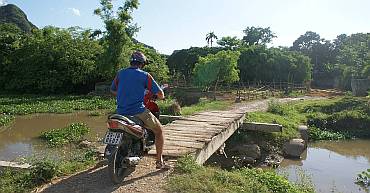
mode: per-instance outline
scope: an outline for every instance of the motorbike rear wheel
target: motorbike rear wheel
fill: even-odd
[[[108,160],[108,172],[113,182],[117,184],[123,182],[124,178],[130,174],[134,169],[131,165],[130,167],[129,165],[124,163],[124,159],[127,157],[128,151],[126,147],[124,146],[119,146],[117,150],[115,151],[114,152]]]

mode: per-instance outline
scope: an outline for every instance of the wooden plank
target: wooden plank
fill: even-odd
[[[180,125],[178,124],[185,125],[190,125],[205,126],[207,127],[212,125],[220,127],[224,127],[225,126],[219,124],[223,124],[221,123],[226,122],[228,121],[213,120],[203,121],[198,121],[200,120],[185,118],[187,119],[183,119],[177,120],[168,125],[169,127],[173,125]]]
[[[198,115],[203,116],[213,117],[230,118],[238,118],[241,114],[245,114],[241,112],[225,112],[215,113],[207,112],[203,112],[201,113],[195,114],[195,116],[200,116]]]
[[[174,131],[175,132],[179,132],[194,133],[194,134],[199,133],[203,133],[207,134],[212,133],[210,134],[214,133],[217,133],[222,131],[221,129],[217,130],[209,129],[210,130],[206,129],[201,129],[195,130],[191,129],[175,128],[169,128],[163,131],[166,132],[170,132]]]
[[[192,124],[196,124],[196,122],[204,123],[213,124],[221,124],[226,122],[230,122],[233,120],[221,120],[207,119],[192,117],[186,117],[188,118],[184,118],[174,121],[177,123],[181,122],[182,120],[184,121],[188,121],[195,122]]]
[[[14,162],[4,161],[0,161],[0,167],[10,168],[23,169],[27,169],[31,167],[31,165],[27,164],[22,164]]]
[[[194,142],[202,142],[202,143],[211,141],[211,139],[202,138],[194,137],[181,137],[175,136],[177,137],[169,136],[164,138],[169,141],[179,141],[192,142],[196,141]]]
[[[215,134],[211,136],[212,135],[199,135],[199,134],[197,135],[185,133],[169,133],[171,134],[164,133],[165,137],[168,136],[172,135],[170,136],[183,137],[192,137],[196,136],[199,137],[212,138]]]
[[[182,142],[178,141],[173,142],[175,141],[169,141],[165,140],[164,145],[165,146],[175,146],[191,148],[201,149],[204,145],[204,143],[198,142],[186,142],[180,141]],[[164,148],[165,150],[165,147]]]
[[[244,123],[242,129],[245,130],[253,131],[270,132],[282,132],[283,127],[281,126],[283,125],[276,124],[264,123],[250,122],[246,122],[248,123]]]
[[[167,127],[164,128],[164,130],[168,128],[170,129],[173,128],[180,128],[184,130],[222,130],[227,127],[219,125],[207,125],[191,124],[183,124],[177,123],[175,124],[171,124],[171,126]]]
[[[204,132],[194,131],[178,130],[166,130],[168,131],[164,131],[164,134],[172,135],[181,134],[186,134],[194,136],[196,135],[199,136],[210,136],[215,135],[220,132]]]
[[[171,127],[165,128],[164,131],[169,130],[187,131],[193,131],[198,132],[196,131],[213,132],[219,132],[225,129],[226,128],[221,128],[217,127],[219,128],[211,127],[204,127],[188,126],[178,125],[174,125]]]
[[[176,157],[180,157],[191,153],[196,151],[196,149],[183,149],[181,150],[163,150],[163,155],[167,156]],[[156,151],[157,150],[153,149],[149,151],[149,154],[152,155],[156,155]]]
[[[221,147],[221,146],[242,124],[245,118],[245,114],[242,114],[239,118],[231,123],[225,131],[223,131],[212,139],[212,141],[206,144],[205,145],[201,150],[198,150],[195,154],[195,159],[198,164],[203,164],[215,151]]]

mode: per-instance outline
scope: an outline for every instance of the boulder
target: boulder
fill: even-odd
[[[306,146],[305,145],[305,141],[302,139],[293,139],[288,142],[286,142],[283,146],[283,152],[286,157],[289,157],[300,158],[301,155],[304,151]]]
[[[90,148],[94,147],[92,143],[93,142],[91,142],[87,140],[84,140],[79,143],[79,147],[84,148]]]
[[[259,159],[261,156],[261,151],[259,146],[255,144],[250,144],[252,145],[243,144],[245,145],[237,146],[231,149],[232,152],[236,152],[238,154],[242,156],[251,158],[255,159]]]
[[[307,148],[307,144],[309,139],[309,131],[307,126],[303,125],[302,125],[298,127],[298,130],[300,134],[302,139],[304,140],[305,144],[305,148]]]
[[[308,127],[304,125],[300,125],[298,128],[298,130],[300,134],[302,139],[306,141],[308,141],[309,137]]]

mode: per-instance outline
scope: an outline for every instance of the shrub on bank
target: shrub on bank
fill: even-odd
[[[58,147],[69,143],[76,142],[80,141],[84,135],[89,133],[90,132],[90,128],[88,128],[86,124],[82,123],[74,123],[64,128],[54,129],[50,131],[43,132],[40,137],[42,139],[46,140],[49,146],[54,147]]]
[[[0,114],[0,127],[5,126],[12,122],[14,120],[14,116],[6,114]]]
[[[63,176],[75,173],[81,171],[90,167],[96,164],[97,157],[95,152],[89,149],[74,152],[72,158],[63,158],[59,160],[43,159],[35,161],[31,163],[32,167],[29,169],[20,172],[15,170],[6,169],[4,170],[0,170],[0,193],[26,193],[31,192],[37,187],[43,184],[48,183],[54,178]]]
[[[268,192],[287,193],[314,192],[312,188],[307,188],[307,186],[301,186],[291,183],[285,178],[276,174],[274,171],[265,171],[258,169],[250,169],[244,168],[244,169],[228,171],[217,168],[200,166],[195,163],[190,157],[184,157],[186,158],[179,159],[175,168],[175,174],[169,178],[167,185],[167,189],[169,192],[188,193],[195,193],[212,192],[216,193],[235,192]]]

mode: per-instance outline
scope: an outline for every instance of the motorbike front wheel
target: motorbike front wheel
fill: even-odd
[[[113,154],[108,158],[108,169],[109,175],[111,178],[113,182],[117,184],[122,182],[126,176],[128,176],[134,169],[134,167],[127,165],[129,164],[124,163],[124,159],[126,158],[128,153],[127,148],[126,148],[123,146],[119,146],[118,149],[111,153]]]

